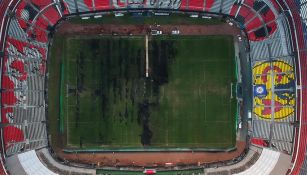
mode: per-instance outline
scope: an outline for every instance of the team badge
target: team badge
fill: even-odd
[[[294,113],[295,97],[295,78],[293,66],[292,66],[285,62],[281,61],[274,61],[272,62],[263,62],[254,66],[253,71],[254,85],[253,83],[254,107],[254,112],[258,117],[266,119],[271,119],[272,113],[274,113],[274,117],[276,120],[283,119]],[[272,77],[272,72],[273,74],[274,77]],[[270,106],[274,106],[273,108]]]

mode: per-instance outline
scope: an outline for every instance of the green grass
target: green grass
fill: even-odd
[[[60,92],[61,78],[60,80],[61,74],[61,63],[62,59],[61,59],[63,51],[62,48],[64,48],[63,44],[65,40],[61,37],[58,37],[54,39],[53,44],[57,47],[51,47],[48,58],[52,58],[48,60],[48,69],[51,70],[48,79],[48,113],[48,118],[47,116],[49,126],[48,128],[49,134],[50,132],[52,136],[51,139],[51,143],[55,148],[64,146],[65,145],[61,144],[66,142],[65,137],[63,137],[63,133],[60,132],[60,125],[61,127],[60,118],[60,96],[61,96]]]
[[[78,39],[68,39],[67,42],[68,47],[66,53],[70,53],[66,60],[66,68],[69,73],[65,74],[66,84],[70,87],[76,89],[79,85],[79,97],[72,94],[65,94],[68,96],[65,108],[66,113],[64,116],[67,122],[68,138],[68,145],[76,146],[80,144],[81,139],[83,144],[88,146],[105,145],[117,145],[134,146],[139,143],[138,136],[141,131],[141,127],[138,124],[134,115],[130,116],[131,119],[127,119],[123,120],[126,110],[130,113],[136,114],[137,103],[132,104],[130,98],[125,98],[127,94],[126,87],[130,93],[135,85],[134,82],[138,83],[140,76],[140,68],[137,63],[143,61],[141,55],[144,55],[144,39],[135,37],[132,39],[120,38],[112,39],[108,37],[94,40],[86,39],[87,40]],[[79,106],[79,113],[77,113],[76,106]],[[73,50],[78,50],[81,52],[73,52]],[[78,104],[78,98],[80,99]]]
[[[49,83],[49,108],[50,110],[48,120],[56,124],[49,129],[54,145],[61,145],[57,142],[63,141],[62,146],[70,148],[140,148],[144,146],[150,148],[196,148],[223,149],[235,147],[235,127],[236,99],[230,99],[231,83],[235,83],[235,66],[233,41],[231,36],[186,36],[174,37],[166,36],[150,38],[149,49],[150,79],[145,79],[145,45],[144,37],[133,37],[66,38],[56,37],[51,52],[49,67],[50,72]],[[61,92],[63,100],[62,111],[60,115],[59,96]],[[59,72],[61,68],[61,62],[64,70],[62,84]],[[60,133],[60,122],[62,117],[64,124],[64,132]],[[62,140],[57,139],[60,134]]]
[[[226,148],[234,144],[234,128],[233,119],[235,115],[235,100],[230,100],[230,94],[231,82],[235,82],[232,38],[223,36],[214,36],[210,37],[184,37],[178,38],[166,37],[156,38],[155,41],[161,46],[163,42],[175,41],[177,51],[177,55],[170,66],[169,81],[170,82],[160,87],[161,94],[160,97],[160,105],[157,109],[153,111],[151,129],[157,133],[153,137],[153,143],[161,144],[165,143],[169,146],[203,147],[208,148]]]
[[[107,175],[105,174],[112,175],[141,175],[145,174],[143,172],[135,171],[125,171],[107,170],[97,169],[96,174],[99,175]],[[155,174],[158,175],[170,175],[187,174],[192,174],[194,173],[195,175],[200,173],[201,174],[205,171],[202,169],[193,169],[191,170],[181,170],[163,171],[159,171]]]

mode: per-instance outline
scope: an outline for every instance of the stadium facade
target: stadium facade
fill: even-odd
[[[48,140],[46,118],[47,107],[45,102],[46,90],[45,84],[47,73],[46,67],[47,63],[48,48],[54,28],[60,20],[73,16],[89,17],[89,16],[135,12],[164,13],[185,13],[191,15],[222,17],[233,20],[247,36],[249,44],[248,52],[250,56],[250,63],[252,70],[252,84],[249,86],[259,93],[254,93],[250,118],[249,137],[250,148],[245,156],[234,164],[212,169],[204,169],[204,174],[281,174],[307,174],[307,158],[306,154],[307,142],[307,93],[305,89],[307,85],[307,44],[307,1],[303,0],[166,0],[150,0],[146,1],[134,0],[36,0],[1,0],[0,5],[0,45],[1,73],[1,174],[64,174],[68,172],[78,174],[95,174],[94,169],[81,167],[77,165],[69,166],[55,161],[48,150]]]

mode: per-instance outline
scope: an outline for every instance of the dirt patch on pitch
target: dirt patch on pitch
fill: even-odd
[[[134,153],[136,152],[122,153],[117,152],[107,153],[82,153],[76,154],[72,153],[68,154],[63,152],[59,150],[55,152],[59,157],[70,162],[81,163],[95,165],[99,167],[108,166],[133,166],[144,167],[148,166],[153,167],[157,166],[158,167],[164,166],[168,163],[172,163],[173,166],[180,165],[203,165],[207,163],[223,162],[224,161],[232,160],[235,158],[240,156],[244,150],[246,143],[242,141],[237,141],[236,148],[238,148],[234,151],[228,152],[142,152]]]
[[[179,31],[181,35],[235,35],[240,34],[240,30],[236,27],[227,24],[215,25],[146,25],[123,25],[101,24],[102,25],[94,24],[75,24],[64,21],[57,30],[57,34],[74,35],[105,35],[145,35],[151,32],[151,30],[161,30],[163,34],[171,35],[172,31]]]

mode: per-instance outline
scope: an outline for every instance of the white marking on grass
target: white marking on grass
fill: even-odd
[[[67,125],[66,132],[67,133],[66,136],[67,140],[67,144],[69,144],[69,130],[68,121],[69,123],[68,116],[68,109],[66,109],[66,121]],[[69,86],[67,83],[66,90],[66,107],[69,108],[68,105],[69,105],[68,98],[68,93],[69,87],[67,86]],[[62,106],[62,110],[63,110],[65,106]]]
[[[206,104],[207,106],[206,99],[206,94],[207,96],[206,91],[206,86],[204,86],[204,105],[205,103],[204,108],[204,112],[205,120],[206,122],[206,107],[207,109]],[[206,77],[205,70],[203,76],[204,74],[204,82],[206,82]]]
[[[232,90],[233,84],[231,81],[230,90],[230,101],[233,97]]]
[[[145,50],[146,54],[146,77],[150,76],[149,75],[149,65],[148,61],[149,63],[148,58],[148,35],[146,35],[145,40],[145,46],[146,52]]]

